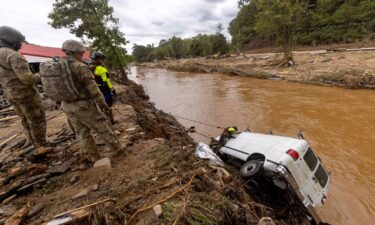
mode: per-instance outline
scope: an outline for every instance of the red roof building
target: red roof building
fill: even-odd
[[[64,57],[65,53],[59,48],[49,47],[30,44],[23,44],[21,50],[20,48],[20,53],[25,56],[25,57],[29,63],[38,63],[46,61],[51,60],[52,57]],[[88,60],[90,56],[90,52],[86,51],[83,56],[84,60]]]

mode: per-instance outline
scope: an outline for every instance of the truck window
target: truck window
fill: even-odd
[[[303,158],[306,163],[311,171],[315,171],[314,170],[316,167],[318,160],[312,151],[309,147],[306,153]]]
[[[316,172],[315,173],[315,177],[323,189],[326,185],[328,180],[328,175],[325,171],[321,165],[320,164]]]

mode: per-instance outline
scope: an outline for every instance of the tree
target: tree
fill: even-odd
[[[80,38],[85,42],[90,42],[93,49],[101,50],[107,55],[109,63],[114,67],[120,69],[124,77],[126,77],[125,69],[127,57],[126,54],[126,50],[122,47],[128,43],[125,38],[123,33],[119,29],[119,19],[113,16],[113,7],[108,6],[108,0],[55,0],[52,11],[48,16],[51,21],[48,23],[55,29],[68,28],[70,32]]]
[[[305,7],[304,1],[300,0],[254,0],[256,6],[259,11],[256,16],[256,20],[254,30],[264,37],[269,37],[274,36],[282,43],[284,56],[286,62],[293,61],[292,51],[293,37],[297,27],[299,19],[301,19],[305,11],[304,5]]]
[[[218,23],[216,26],[216,32],[217,34],[221,34],[224,29],[222,23]]]
[[[133,49],[132,55],[136,61],[141,62],[151,61],[150,54],[153,50],[155,48],[151,45],[143,46],[142,45],[138,45],[134,44]]]
[[[245,45],[253,41],[258,37],[256,32],[254,28],[256,20],[255,18],[258,12],[258,10],[254,2],[252,0],[249,4],[243,5],[236,17],[236,18],[231,21],[229,27],[229,32],[232,36],[232,45],[238,52],[244,49]]]
[[[223,34],[219,33],[218,34],[212,35],[209,36],[209,40],[211,47],[211,53],[209,54],[217,54],[222,55],[228,52],[229,50],[229,46],[226,39]]]

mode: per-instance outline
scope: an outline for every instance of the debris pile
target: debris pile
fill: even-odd
[[[127,148],[123,155],[110,159],[108,150],[99,139],[98,144],[102,159],[96,162],[93,167],[87,167],[78,157],[79,145],[68,125],[62,110],[50,108],[47,112],[49,140],[55,143],[56,147],[35,149],[29,144],[20,132],[20,122],[18,118],[0,121],[1,146],[0,155],[0,224],[12,225],[23,224],[245,224],[308,224],[303,216],[286,207],[282,208],[273,208],[272,204],[264,205],[254,198],[265,199],[258,192],[250,191],[258,185],[247,186],[248,181],[241,180],[238,176],[235,168],[213,165],[194,157],[195,144],[185,129],[170,115],[156,109],[145,94],[142,87],[126,80],[125,85],[116,85],[117,95],[117,102],[114,106],[115,124],[114,129],[120,140]],[[9,110],[0,111],[1,119],[14,116]]]
[[[259,54],[245,54],[228,56],[219,58],[213,57],[172,60],[161,61],[153,63],[146,63],[138,64],[141,66],[155,68],[163,68],[183,72],[206,73],[219,73],[234,76],[239,76],[250,77],[260,79],[282,80],[312,84],[316,84],[330,86],[336,86],[346,88],[367,88],[371,89],[375,88],[375,69],[374,65],[375,59],[375,52],[369,50],[373,49],[345,49],[342,51],[323,50],[300,52],[294,53],[294,63],[284,67],[285,61],[282,54],[269,53]]]

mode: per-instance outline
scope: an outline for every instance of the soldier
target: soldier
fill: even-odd
[[[45,114],[40,95],[34,85],[40,81],[40,75],[32,73],[26,60],[18,51],[19,51],[25,38],[19,31],[13,28],[5,26],[0,26],[0,83],[4,89],[4,95],[13,106],[18,116],[21,117],[25,133],[29,142],[36,147],[47,145],[46,138],[46,123]]]
[[[92,135],[91,134],[92,131],[96,132],[114,151],[117,156],[122,150],[122,148],[118,139],[105,116],[101,110],[105,111],[110,110],[104,98],[97,86],[95,82],[94,77],[88,66],[82,62],[85,49],[82,43],[72,40],[67,40],[62,44],[62,49],[67,56],[65,60],[67,61],[69,70],[67,79],[74,81],[72,89],[75,89],[71,93],[77,92],[77,98],[70,98],[71,94],[61,92],[62,88],[51,88],[57,90],[57,98],[65,95],[69,96],[64,100],[62,97],[62,109],[73,125],[77,137],[81,143],[82,147],[82,151],[81,156],[93,163],[100,158],[96,144]],[[41,73],[44,87],[44,79],[46,79],[46,88],[61,85],[61,82],[54,82],[47,79],[52,76],[44,76],[43,65],[41,68]]]

